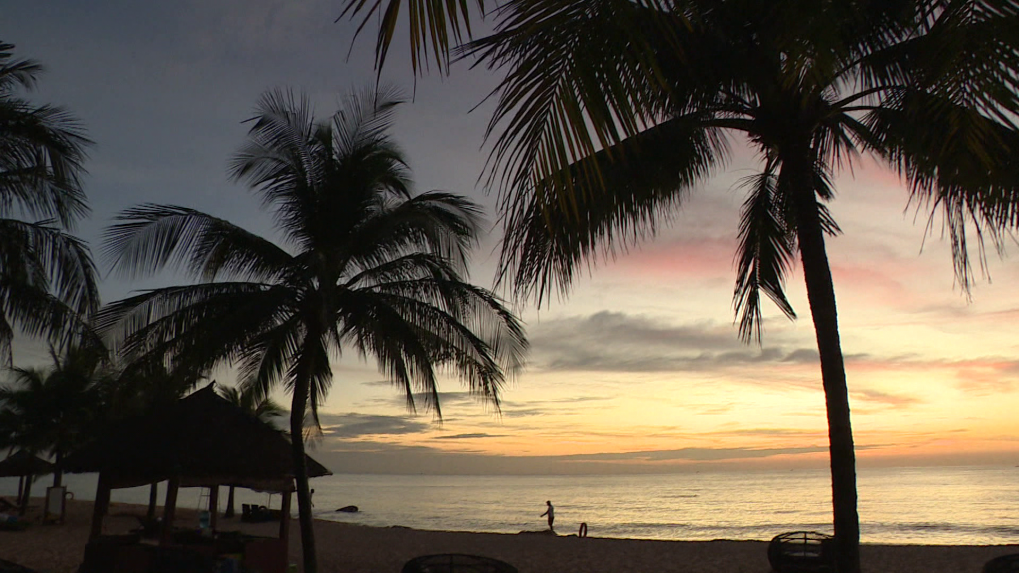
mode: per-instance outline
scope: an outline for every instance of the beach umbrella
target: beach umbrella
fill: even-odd
[[[0,462],[0,477],[18,477],[23,481],[19,483],[19,493],[18,502],[20,514],[24,514],[30,494],[32,479],[35,476],[48,474],[54,472],[55,465],[25,450],[20,450]],[[26,483],[23,490],[20,483]]]
[[[21,450],[0,461],[0,477],[17,477],[43,475],[52,473],[55,468],[54,464],[40,458],[24,450]]]

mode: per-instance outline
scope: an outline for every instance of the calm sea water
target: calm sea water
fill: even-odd
[[[317,518],[374,526],[402,526],[425,529],[514,533],[545,528],[544,500],[552,500],[556,508],[556,529],[561,533],[576,533],[581,522],[588,523],[590,535],[600,537],[688,540],[732,539],[743,540],[766,540],[781,532],[795,530],[831,531],[830,484],[827,471],[798,470],[777,472],[717,473],[623,476],[435,476],[337,475],[313,480],[315,511]],[[906,544],[1019,544],[1019,467],[954,467],[950,468],[905,468],[861,470],[859,477],[859,504],[863,542]],[[68,487],[81,499],[92,499],[95,489],[95,476],[68,476]],[[280,497],[238,489],[238,503],[256,503],[279,508]],[[146,503],[149,489],[115,490],[113,501]],[[180,505],[198,507],[199,489],[181,490]],[[0,494],[9,495],[16,491],[16,479],[0,479]],[[334,509],[355,504],[362,510],[357,514],[337,513]],[[44,476],[33,487],[41,495],[50,478]]]

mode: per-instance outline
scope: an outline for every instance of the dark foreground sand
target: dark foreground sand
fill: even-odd
[[[424,531],[401,528],[377,528],[318,521],[315,526],[321,572],[326,573],[398,573],[405,562],[415,556],[437,553],[467,553],[489,556],[511,563],[523,573],[766,573],[770,570],[766,557],[766,543],[729,541],[687,542],[560,537],[530,534],[519,535]],[[0,557],[46,573],[73,573],[80,562],[88,534],[91,515],[91,501],[71,501],[68,506],[69,516],[64,525],[34,525],[25,532],[0,532]],[[999,555],[1019,552],[1019,546],[888,546],[866,545],[861,549],[864,573],[979,573],[985,562]],[[137,526],[137,520],[130,516],[144,514],[143,507],[114,503],[105,533],[117,533]],[[294,520],[291,538],[290,562],[300,563],[299,527]],[[276,524],[243,525],[244,530],[270,535]],[[194,512],[182,511],[179,523],[197,522]],[[242,528],[237,519],[221,520],[222,529]]]

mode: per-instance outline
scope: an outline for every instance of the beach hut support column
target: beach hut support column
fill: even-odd
[[[156,509],[158,497],[158,481],[152,483],[150,486],[148,507],[146,517],[148,523],[154,523],[156,518]]]
[[[93,509],[93,513],[89,541],[97,539],[102,533],[102,528],[104,517],[107,512],[110,499],[110,485],[108,476],[101,472],[98,479],[97,490]]]
[[[163,545],[169,544],[172,540],[173,524],[175,513],[179,483],[179,478],[175,476],[168,480],[167,490],[164,507],[163,526],[160,544]]]
[[[212,485],[210,489],[209,505],[210,519],[210,526],[213,531],[216,531],[218,520],[218,502],[220,485]]]
[[[289,533],[291,518],[291,509],[292,491],[283,491],[282,495],[281,516],[279,537],[283,542],[285,547],[288,547],[289,539]]]

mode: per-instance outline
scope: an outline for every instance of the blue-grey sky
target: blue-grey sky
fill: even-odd
[[[371,367],[348,355],[334,365],[336,382],[324,411],[325,434],[317,443],[317,456],[335,471],[469,472],[669,471],[712,464],[720,467],[824,465],[826,441],[823,401],[810,319],[790,323],[769,307],[763,347],[739,344],[730,307],[741,178],[752,173],[752,156],[737,145],[732,163],[703,185],[657,240],[598,266],[579,282],[571,297],[543,308],[521,307],[534,346],[528,369],[505,390],[502,415],[496,415],[465,394],[455,380],[443,382],[445,423],[438,427],[428,414],[408,416],[401,397]],[[270,236],[270,221],[247,190],[226,180],[227,161],[242,142],[256,100],[264,90],[284,85],[309,94],[322,117],[335,111],[341,93],[374,82],[371,31],[350,49],[354,26],[335,22],[341,3],[322,0],[187,0],[170,3],[102,0],[7,2],[0,10],[1,40],[17,44],[17,55],[41,61],[48,70],[33,98],[67,106],[82,119],[94,141],[85,185],[94,213],[78,230],[94,247],[113,213],[140,202],[172,203],[204,210]],[[970,303],[954,285],[949,254],[936,225],[924,248],[923,216],[917,224],[898,177],[866,159],[838,179],[839,197],[832,208],[846,235],[829,241],[861,463],[986,463],[1012,459],[1018,451],[1013,413],[1019,404],[1019,346],[1013,325],[1019,317],[1018,268],[1010,259],[989,261],[993,282],[981,282]],[[495,75],[460,64],[445,78],[433,73],[417,81],[415,98],[398,115],[395,134],[408,155],[419,191],[436,188],[465,193],[485,205],[494,224],[494,199],[475,187],[486,157],[481,144],[491,105],[468,114],[496,84]],[[101,290],[108,302],[139,288],[184,280],[170,274],[140,283],[107,276]],[[488,237],[476,256],[473,280],[491,286],[497,233]],[[383,78],[412,92],[414,79],[398,45]],[[794,272],[789,285],[791,301],[803,317],[808,316],[801,276]],[[39,345],[20,343],[14,360],[21,365],[45,360]]]

